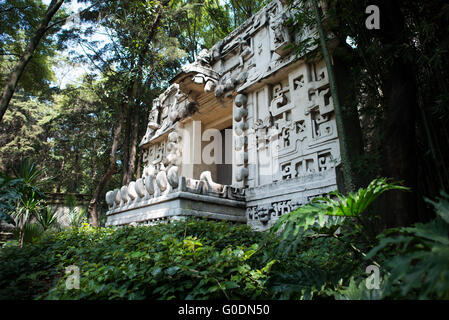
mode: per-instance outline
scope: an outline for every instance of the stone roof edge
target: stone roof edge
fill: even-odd
[[[215,44],[210,48],[208,50],[211,52],[217,49],[224,47],[227,43],[231,42],[233,38],[244,30],[252,23],[253,23],[254,18],[263,11],[269,9],[276,4],[278,0],[274,0],[269,3],[263,7],[240,25],[224,38]],[[173,77],[169,80],[169,83],[172,84],[177,82],[181,76],[186,74],[184,71],[180,71]],[[211,60],[211,64],[215,63]]]
[[[270,8],[276,4],[278,0],[274,0],[269,3],[263,7],[249,18],[243,22],[240,26],[235,29],[229,34],[224,38],[210,48],[209,50],[212,51],[221,47],[222,47],[231,41],[238,34],[248,27],[248,25],[252,23],[255,17],[261,13],[262,11],[270,9]]]

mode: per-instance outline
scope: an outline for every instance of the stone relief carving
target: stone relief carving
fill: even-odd
[[[235,149],[236,169],[235,178],[237,182],[243,182],[248,177],[249,171],[247,167],[248,159],[248,154],[245,142],[247,143],[247,140],[245,132],[248,128],[248,124],[246,118],[248,114],[247,107],[248,97],[242,94],[238,94],[234,101],[235,106],[234,110],[235,144]]]
[[[220,184],[216,183],[212,180],[212,176],[210,171],[204,171],[200,176],[200,181],[205,181],[206,183],[206,192],[214,192],[218,194],[223,192],[224,186]]]
[[[278,109],[280,109],[288,103],[287,93],[289,92],[289,87],[283,88],[282,84],[279,83],[273,87],[273,98],[270,107],[271,112],[276,115],[278,113]]]
[[[270,13],[270,28],[272,31],[273,38],[272,43],[272,51],[276,52],[280,57],[286,56],[292,50],[287,49],[291,41],[291,37],[288,31],[288,29],[285,23],[287,16],[283,13],[277,13],[277,10]]]
[[[288,83],[282,82],[274,83],[271,89],[271,99],[265,102],[265,106],[258,106],[259,110],[266,110],[257,114],[258,118],[250,119],[251,133],[255,135],[256,146],[255,150],[257,159],[273,158],[273,163],[278,162],[278,173],[264,180],[264,185],[256,185],[246,201],[251,201],[257,194],[257,190],[270,181],[281,183],[272,190],[279,190],[274,198],[280,198],[285,191],[281,184],[290,181],[315,181],[318,186],[323,173],[327,177],[332,175],[333,170],[338,163],[339,151],[334,147],[337,137],[335,118],[326,71],[322,63],[305,63],[288,74]],[[281,215],[295,209],[296,205],[286,200],[266,202],[266,200],[257,200],[258,205],[252,205],[247,208],[247,217],[250,225],[264,228]]]
[[[178,192],[239,201],[247,204],[246,213],[249,224],[268,226],[281,215],[295,209],[300,204],[295,199],[309,188],[308,182],[321,193],[334,185],[332,173],[339,160],[338,140],[333,107],[325,64],[321,61],[303,63],[294,61],[294,56],[287,47],[296,34],[290,34],[285,22],[287,17],[286,4],[284,0],[272,2],[210,50],[202,50],[194,62],[182,68],[182,72],[170,81],[171,86],[154,101],[149,115],[147,129],[140,145],[143,149],[144,168],[142,178],[105,194],[110,210],[117,212],[133,210],[133,206],[152,202]],[[196,116],[201,119],[201,109],[205,104],[214,103],[228,107],[232,100],[232,114],[233,150],[232,174],[234,187],[213,182],[211,171],[202,171],[199,180],[183,177],[182,150],[183,138],[177,128],[180,122],[188,124],[188,117],[197,111]],[[257,193],[268,185],[270,190],[262,199]],[[264,92],[263,98],[256,98],[255,91]],[[270,161],[268,170],[264,167],[262,159]],[[301,204],[307,202],[302,197]]]
[[[159,129],[159,123],[160,101],[157,97],[153,102],[152,110],[150,112],[147,127],[147,129],[146,133],[141,142],[140,145],[143,145],[149,142],[151,137],[152,137],[157,129]]]
[[[215,97],[220,98],[227,94],[227,93],[232,92],[236,90],[237,86],[242,84],[246,81],[248,76],[248,72],[244,72],[238,73],[238,74],[234,76],[229,74],[223,76],[220,80],[215,90]]]
[[[263,204],[256,206],[251,206],[247,208],[246,214],[249,221],[257,221],[265,225],[271,220],[275,220],[281,216],[294,210],[299,207],[300,204],[298,202],[291,200],[286,200],[284,201],[279,201],[268,203]]]
[[[244,66],[244,59],[251,55],[253,53],[252,51],[251,44],[251,40],[250,38],[246,40],[243,35],[238,38],[239,40],[239,56],[240,62],[239,66],[243,68]]]
[[[212,59],[211,53],[208,49],[203,49],[197,56],[194,62],[183,67],[182,68],[183,73],[188,74],[192,74],[191,80],[194,84],[198,85],[203,86],[204,92],[213,92],[218,82],[218,74],[213,69],[210,64]],[[192,88],[189,86],[186,88],[181,87],[185,93],[188,93]]]
[[[178,187],[179,179],[179,166],[181,163],[182,156],[181,141],[181,137],[177,132],[173,132],[169,134],[168,138],[167,153],[168,153],[167,158],[168,163],[167,176],[168,181],[174,190]]]
[[[253,123],[252,127],[252,131],[255,133],[256,137],[256,146],[257,150],[261,150],[266,148],[270,140],[269,129],[274,127],[274,119],[271,113],[269,111],[269,115],[262,120],[263,119],[258,119]]]
[[[176,122],[192,114],[196,111],[194,103],[188,102],[187,97],[184,93],[182,93],[178,84],[173,84],[163,93],[157,98],[153,100],[153,103],[148,120],[147,131],[140,144],[141,147],[147,145],[155,138],[163,134],[168,130],[171,129]]]

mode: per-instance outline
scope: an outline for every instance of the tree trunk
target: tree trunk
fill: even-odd
[[[100,180],[98,184],[90,201],[88,208],[88,212],[91,219],[91,226],[97,227],[99,222],[98,219],[98,203],[103,190],[106,184],[110,179],[117,169],[116,161],[119,142],[125,115],[127,111],[128,107],[127,103],[123,103],[122,105],[117,127],[115,128],[110,158],[109,166],[105,173]]]
[[[11,73],[9,75],[0,100],[0,123],[9,105],[9,103],[15,91],[17,84],[21,77],[23,73],[26,66],[31,59],[35,50],[43,36],[44,36],[47,30],[49,23],[61,6],[65,0],[52,0],[46,12],[37,29],[27,45],[24,52]]]
[[[127,137],[127,145],[128,151],[126,154],[126,162],[124,161],[123,185],[128,185],[132,180],[135,172],[136,166],[137,146],[139,129],[140,109],[140,103],[142,95],[143,86],[142,82],[143,78],[143,72],[145,57],[143,52],[139,54],[139,59],[137,65],[137,75],[134,81],[131,94],[128,94],[128,100],[133,101],[132,105],[134,106],[133,110],[134,114],[132,114],[131,109],[128,115],[128,126],[130,133],[132,132],[131,142],[129,141],[129,137]],[[165,0],[162,1],[157,14],[153,22],[152,27],[148,36],[146,39],[144,46],[145,47],[151,42],[156,34],[157,29],[160,23],[164,6],[168,5],[169,1]]]
[[[133,122],[130,125],[130,131],[132,131],[131,144],[129,149],[128,168],[126,171],[126,175],[124,178],[124,185],[129,184],[132,180],[134,175],[136,164],[137,148],[139,128],[140,110],[140,103],[142,94],[143,86],[142,82],[143,76],[143,67],[144,59],[143,55],[140,55],[137,67],[138,71],[137,77],[134,84],[133,96],[134,106],[132,117],[130,115],[129,120]]]
[[[139,110],[137,106],[136,105],[132,119],[133,119],[132,128],[132,133],[131,144],[129,152],[129,166],[127,172],[127,174],[126,185],[130,183],[132,180],[135,172],[136,162],[137,149],[139,125]]]
[[[401,55],[392,56],[392,62],[389,68],[388,81],[385,82],[384,90],[386,98],[386,112],[383,128],[384,136],[382,158],[384,176],[396,180],[403,181],[405,186],[412,188],[412,192],[390,191],[383,198],[382,223],[385,228],[407,226],[419,220],[417,216],[417,205],[416,188],[417,184],[416,139],[416,131],[415,131],[417,103],[415,76],[412,65]],[[406,46],[408,41],[405,37],[405,23],[398,1],[385,0],[380,2],[381,6],[381,33],[381,40],[386,47],[398,47]]]
[[[61,179],[58,179],[58,184],[56,192],[59,193],[61,192],[62,185],[63,183],[63,179],[59,178]],[[65,167],[65,158],[63,158],[62,161],[59,173],[61,175],[63,175]]]
[[[126,127],[124,135],[123,146],[121,149],[121,153],[123,154],[122,163],[123,174],[122,181],[122,185],[127,185],[129,164],[129,157],[130,149],[129,144],[130,146],[131,124],[132,121],[131,116],[131,108],[128,108],[128,109],[125,121],[125,125]],[[132,97],[129,93],[128,96],[128,101],[132,101]]]
[[[78,148],[75,148],[75,158],[74,171],[74,175],[73,173],[74,178],[72,186],[70,186],[72,192],[78,192],[79,183],[80,177],[80,159],[79,152]]]
[[[343,172],[345,189],[346,192],[352,192],[355,188],[351,163],[351,159],[349,154],[350,146],[347,136],[347,129],[345,126],[344,112],[345,108],[340,105],[339,92],[334,74],[333,67],[329,51],[327,47],[326,35],[324,31],[321,19],[317,0],[312,0],[312,3],[317,27],[319,34],[322,53],[327,66],[330,88],[331,93],[334,105],[337,129],[339,137],[340,145],[341,163]]]
[[[403,182],[405,186],[412,188],[412,192],[406,192],[395,190],[385,194],[382,214],[384,226],[388,228],[393,227],[408,226],[418,221],[416,196],[417,176],[415,118],[416,106],[414,76],[408,67],[400,61],[396,61],[391,69],[391,77],[390,94],[384,126],[383,171],[385,176],[392,179]]]
[[[365,177],[356,166],[364,152],[363,138],[358,109],[358,103],[356,95],[356,90],[350,70],[351,62],[353,58],[352,52],[345,46],[340,44],[334,51],[332,56],[334,65],[335,80],[338,85],[338,95],[341,103],[342,123],[346,134],[347,146],[351,146],[346,150],[351,166],[351,173],[353,186],[355,190],[366,185],[367,181],[370,177]]]

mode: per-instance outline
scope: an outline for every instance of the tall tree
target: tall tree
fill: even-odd
[[[348,129],[345,125],[342,104],[341,106],[336,80],[334,73],[334,69],[328,47],[327,40],[327,36],[323,28],[322,22],[317,0],[312,0],[312,4],[317,27],[319,35],[322,53],[327,67],[330,87],[334,105],[336,118],[337,128],[340,140],[340,150],[346,191],[350,192],[355,191],[355,187],[353,175],[352,164],[353,160],[349,155],[349,150],[350,146],[347,134]]]
[[[11,101],[10,107],[5,114],[3,121],[0,124],[0,153],[2,156],[0,160],[0,171],[7,171],[23,159],[31,157],[34,161],[38,161],[42,151],[49,149],[49,143],[46,138],[45,127],[49,120],[56,116],[55,108],[48,103],[42,102],[35,98],[31,98],[24,94],[18,92]]]
[[[28,63],[31,59],[39,43],[49,29],[49,24],[65,0],[52,0],[47,9],[38,26],[32,35],[23,53],[13,70],[8,77],[6,84],[2,91],[2,94],[0,98],[0,122],[1,122],[16,88],[19,81]]]
[[[118,169],[117,162],[118,152],[122,156],[121,160],[123,176],[123,184],[128,184],[134,177],[136,169],[138,140],[145,125],[148,110],[143,106],[151,104],[151,98],[156,96],[151,90],[157,82],[156,77],[170,70],[170,63],[176,63],[183,53],[178,49],[177,41],[163,33],[164,15],[169,9],[169,0],[151,2],[139,0],[133,1],[119,1],[112,3],[105,3],[100,9],[106,14],[100,23],[109,33],[110,42],[102,48],[89,48],[94,53],[87,57],[95,63],[101,71],[107,70],[122,86],[123,100],[119,119],[116,123],[109,165],[103,175],[99,178],[97,187],[93,195],[88,209],[92,223],[96,224],[98,213],[98,204],[103,194],[103,189],[107,182]],[[125,137],[122,136],[122,129],[126,125]],[[119,149],[119,141],[123,142]]]

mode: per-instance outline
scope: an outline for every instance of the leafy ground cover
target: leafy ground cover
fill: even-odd
[[[284,298],[301,297],[305,288],[313,284],[321,285],[335,277],[323,270],[332,268],[338,263],[337,258],[341,253],[329,248],[332,244],[323,239],[316,243],[305,243],[301,250],[280,261],[270,249],[276,242],[270,234],[254,232],[245,226],[213,221],[191,219],[181,222],[149,227],[93,228],[86,225],[61,232],[48,234],[36,243],[26,243],[23,248],[7,247],[0,250],[0,299],[211,299]],[[71,264],[80,268],[80,289],[66,289],[66,281],[69,275],[64,272]],[[345,255],[345,259],[351,264],[350,255]]]
[[[244,225],[190,218],[152,226],[109,228],[92,227],[85,223],[80,227],[73,227],[60,231],[50,229],[40,237],[23,243],[22,247],[12,244],[0,248],[0,299],[449,299],[449,196],[444,193],[434,201],[427,200],[436,213],[436,218],[429,222],[416,224],[410,227],[391,229],[373,237],[367,226],[375,216],[366,212],[369,204],[385,190],[398,188],[383,178],[372,182],[367,188],[346,196],[336,194],[318,199],[280,218],[273,228],[266,232],[256,232]],[[373,279],[367,268],[378,268],[377,285],[368,285]],[[79,270],[79,284],[74,285],[74,269]]]

